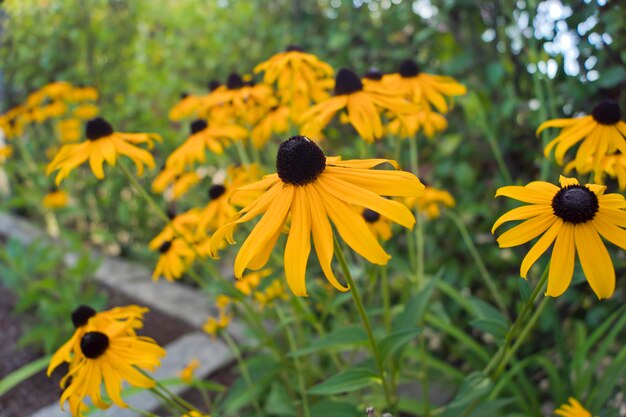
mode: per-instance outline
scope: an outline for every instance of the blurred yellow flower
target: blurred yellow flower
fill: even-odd
[[[194,358],[194,359],[189,362],[179,373],[179,375],[182,381],[188,384],[192,382],[193,380],[193,376],[194,372],[200,365],[200,364],[199,360]]]
[[[287,300],[289,299],[289,295],[287,294],[286,289],[284,285],[280,280],[277,279],[273,281],[261,291],[255,291],[254,296],[256,300],[261,308],[265,308],[278,299]]]
[[[82,104],[73,110],[73,115],[77,118],[85,120],[94,118],[98,115],[99,111],[99,107],[95,105],[91,104]]]
[[[53,209],[66,207],[69,202],[69,197],[65,191],[58,189],[53,189],[44,196],[43,201],[43,206],[47,208]]]
[[[56,124],[57,131],[61,142],[64,143],[71,143],[78,142],[81,137],[81,120],[74,118],[66,119],[59,120]]]
[[[284,133],[288,132],[290,115],[289,108],[285,106],[272,108],[264,117],[260,119],[256,126],[252,129],[251,136],[252,143],[257,149],[261,149],[274,134]]]
[[[443,206],[451,208],[455,206],[455,200],[449,192],[431,187],[427,185],[422,196],[415,198],[408,198],[405,200],[408,207],[415,207],[429,219],[435,219],[441,217],[441,207]]]
[[[621,153],[616,153],[614,154],[606,155],[601,158],[600,165],[601,170],[598,176],[597,171],[594,175],[594,181],[599,184],[603,185],[605,182],[605,176],[607,175],[612,178],[617,178],[619,189],[622,191],[626,189],[626,155]],[[593,158],[588,158],[586,163],[577,171],[581,176],[589,173],[593,170],[594,164]],[[564,167],[564,174],[569,174],[575,167],[576,161],[571,161]]]
[[[409,114],[402,114],[394,115],[386,127],[389,133],[405,138],[412,138],[421,130],[427,138],[432,139],[436,133],[444,131],[448,125],[446,118],[442,115],[431,110],[430,106],[426,105],[420,105],[418,110]]]
[[[563,417],[592,417],[592,414],[588,411],[574,398],[568,398],[568,403],[562,405],[557,409],[553,412],[556,414]]]
[[[169,281],[180,278],[188,267],[189,267],[195,258],[195,252],[189,246],[187,242],[179,238],[175,238],[165,242],[158,248],[160,255],[152,275],[153,280],[157,280],[161,275]]]
[[[261,279],[271,275],[272,271],[271,269],[264,269],[264,270],[252,272],[246,274],[235,282],[235,287],[243,294],[247,296],[251,295],[254,290],[260,285]]]

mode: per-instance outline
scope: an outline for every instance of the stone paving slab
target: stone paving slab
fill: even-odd
[[[163,358],[161,366],[153,374],[156,380],[176,377],[183,366],[194,359],[198,359],[200,366],[195,372],[196,378],[204,378],[227,364],[231,363],[234,358],[227,346],[218,340],[214,340],[204,333],[194,332],[183,336],[166,346],[167,356]],[[125,396],[124,398],[127,403],[139,409],[146,410],[153,410],[159,407],[160,401],[149,392],[144,391],[133,396]],[[31,415],[30,417],[70,417],[71,413],[61,410],[59,404],[55,402]],[[108,410],[94,412],[91,416],[98,417],[137,417],[138,414],[128,409],[122,409],[114,405]],[[189,387],[183,385],[167,387],[173,392],[179,394]]]

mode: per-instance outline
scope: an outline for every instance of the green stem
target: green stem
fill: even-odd
[[[242,140],[235,140],[235,148],[239,157],[241,163],[245,165],[249,165],[250,164],[250,160],[249,158],[243,142]]]
[[[253,382],[250,376],[249,372],[242,355],[241,351],[236,343],[227,331],[224,331],[220,334],[229,347],[235,357],[245,383],[250,390],[253,386]],[[256,398],[255,397],[252,401],[253,407],[257,416],[261,417],[263,415],[262,410]]]
[[[386,266],[379,267],[380,273],[381,289],[383,305],[383,318],[385,329],[388,334],[391,332],[391,317],[390,298],[388,276],[388,271]]]
[[[414,209],[414,213],[416,221],[415,231],[414,229],[416,248],[416,269],[415,274],[416,288],[419,292],[425,285],[424,267],[424,244],[423,219],[419,212],[417,205]],[[410,162],[412,171],[419,179],[419,159],[417,143],[418,137],[416,137],[409,139],[410,149]]]
[[[461,217],[451,210],[445,210],[446,216],[453,221],[457,227],[473,259],[480,274],[491,294],[494,300],[503,314],[508,317],[508,312],[505,304],[491,275],[487,269],[477,248],[466,226]]]
[[[373,333],[371,325],[364,308],[360,295],[347,265],[344,254],[338,241],[336,235],[333,235],[334,243],[334,251],[342,269],[345,278],[349,286],[352,297],[360,316],[368,336],[374,358],[376,362],[379,372],[387,404],[393,411],[395,408],[395,403],[392,399],[386,378],[381,356],[375,339]]]
[[[142,410],[133,406],[129,404],[127,404],[129,409],[133,411],[138,414],[148,417],[159,417],[159,416],[153,413]]]
[[[293,361],[297,376],[303,411],[303,417],[309,417],[310,413],[308,401],[304,371],[299,356],[294,356]],[[281,307],[277,303],[274,308],[281,325],[284,328],[290,351],[293,352],[297,351],[297,346],[293,332],[286,319]]]
[[[176,413],[180,412],[187,413],[186,409],[163,393],[155,386],[150,388],[149,388],[152,393],[163,401],[163,405],[170,410],[170,412]]]
[[[426,341],[423,330],[419,336],[419,351],[420,373],[419,371],[420,379],[420,383],[422,390],[422,395],[423,411],[424,417],[431,417],[430,402],[429,386],[428,369],[428,361],[426,349]]]

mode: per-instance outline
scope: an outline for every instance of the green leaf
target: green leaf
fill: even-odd
[[[46,368],[50,360],[51,356],[46,356],[28,363],[20,368],[12,372],[0,380],[0,397],[11,389],[40,371]]]
[[[395,317],[392,323],[392,328],[395,333],[405,330],[413,329],[417,324],[421,322],[427,309],[428,304],[434,290],[436,281],[438,277],[431,279],[422,290],[407,302],[403,311]]]
[[[303,356],[317,351],[330,349],[333,348],[349,348],[360,345],[365,345],[368,340],[365,330],[358,326],[353,326],[349,327],[344,327],[336,329],[332,332],[312,342],[306,347],[290,353],[288,356]]]
[[[310,410],[311,417],[362,417],[363,415],[362,411],[358,409],[355,405],[349,403],[332,401],[327,399],[323,399],[312,406]]]
[[[480,400],[480,398],[488,394],[492,386],[492,381],[480,372],[474,372],[466,377],[454,399],[448,405],[441,417],[457,417],[467,410],[471,403]]]
[[[354,391],[363,388],[373,385],[374,383],[379,384],[381,383],[380,378],[373,372],[369,369],[361,368],[354,368],[332,376],[326,380],[308,390],[308,393],[314,395],[331,395]]]
[[[600,77],[597,81],[597,85],[603,88],[610,88],[618,85],[626,79],[626,70],[622,65],[617,65],[608,68],[600,73]]]
[[[489,334],[495,337],[499,344],[502,343],[505,337],[508,330],[506,323],[501,320],[488,318],[473,319],[469,323],[472,327]]]
[[[379,351],[383,362],[392,354],[396,352],[405,346],[418,335],[421,331],[421,329],[416,328],[412,329],[400,331],[387,336],[378,342]]]
[[[265,410],[268,414],[277,415],[293,416],[297,413],[294,408],[290,397],[284,386],[280,383],[274,382],[271,387],[270,391],[265,404]]]

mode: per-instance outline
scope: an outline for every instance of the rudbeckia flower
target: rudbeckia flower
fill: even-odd
[[[598,176],[597,171],[594,175],[594,181],[599,184],[603,185],[607,175],[612,178],[617,179],[619,188],[622,191],[626,189],[626,155],[621,153],[616,153],[614,154],[606,155],[601,158],[600,165],[601,170]],[[583,165],[582,169],[577,171],[581,176],[589,173],[594,169],[594,162],[592,158],[588,158],[587,162]],[[571,161],[564,167],[564,174],[569,174],[575,167],[576,161]]]
[[[417,207],[420,212],[425,214],[427,219],[435,219],[441,216],[441,206],[450,207],[455,207],[455,200],[449,192],[431,187],[427,186],[423,195],[419,197],[406,199],[407,206],[412,207]]]
[[[424,104],[419,106],[418,110],[409,114],[398,114],[390,121],[386,127],[389,133],[405,138],[412,138],[421,130],[427,138],[432,139],[436,133],[444,131],[448,125],[446,118],[442,115],[431,110],[430,106]]]
[[[56,124],[57,131],[61,142],[64,143],[71,143],[78,142],[81,136],[81,120],[75,118],[59,120]]]
[[[81,355],[80,344],[82,338],[88,330],[86,325],[89,323],[92,328],[101,330],[113,324],[129,322],[132,323],[130,327],[125,328],[128,335],[134,335],[136,330],[143,326],[142,319],[148,308],[132,305],[121,307],[116,307],[110,310],[99,312],[88,306],[81,305],[72,312],[71,318],[76,330],[71,338],[55,352],[51,359],[47,372],[48,377],[63,362],[71,362],[76,358]]]
[[[299,46],[291,45],[285,51],[274,55],[254,68],[255,73],[264,72],[264,82],[269,85],[277,83],[277,92],[283,105],[288,106],[292,115],[300,114],[310,107],[311,102],[318,102],[328,97],[328,91],[332,86],[333,68],[328,64],[322,61],[314,55],[306,52]]]
[[[289,296],[286,291],[286,289],[281,280],[275,279],[261,291],[257,291],[254,293],[254,297],[258,304],[261,309],[263,309],[270,305],[275,301],[280,299],[284,300],[288,300]]]
[[[303,130],[307,132],[314,132],[321,131],[331,120],[338,111],[346,108],[348,121],[355,129],[361,138],[368,142],[372,142],[383,137],[383,127],[380,112],[387,111],[394,113],[406,113],[414,110],[413,106],[401,98],[390,94],[388,89],[364,89],[364,85],[355,73],[348,69],[343,68],[337,73],[333,97],[314,106],[303,114],[300,121]]]
[[[190,131],[191,135],[169,156],[166,162],[166,167],[176,167],[180,168],[192,165],[196,162],[204,162],[206,158],[206,149],[220,156],[223,153],[224,147],[234,140],[241,140],[248,136],[248,131],[242,127],[234,125],[216,126],[209,126],[205,120],[198,119],[190,124]]]
[[[200,365],[200,363],[198,359],[192,359],[179,373],[179,375],[182,381],[188,384],[192,382],[193,380],[193,376],[194,372]]]
[[[614,153],[619,150],[622,154],[626,154],[626,124],[621,119],[621,110],[619,104],[605,100],[594,107],[591,115],[569,119],[556,119],[547,121],[541,124],[537,130],[537,136],[546,129],[552,127],[564,129],[559,135],[548,143],[544,150],[544,155],[548,158],[553,148],[556,162],[562,166],[565,153],[573,146],[582,141],[576,153],[575,160],[576,170],[581,173],[589,159],[593,159],[593,170],[598,177],[602,169],[601,165],[602,159],[605,155]]]
[[[154,342],[152,338],[129,335],[128,330],[130,323],[116,323],[104,328],[95,327],[91,322],[86,324],[86,331],[80,340],[80,354],[70,365],[68,373],[62,380],[63,384],[72,378],[70,383],[61,395],[61,405],[72,398],[73,402],[78,409],[69,410],[76,416],[81,413],[83,398],[89,396],[96,407],[103,409],[109,408],[111,404],[104,401],[102,397],[101,388],[103,382],[109,398],[118,406],[123,408],[127,407],[121,396],[122,384],[125,380],[132,386],[144,388],[152,388],[156,382],[139,370],[153,370],[160,365],[160,358],[165,355],[165,351]]]
[[[408,59],[401,63],[398,73],[385,75],[383,81],[390,89],[401,92],[413,103],[418,104],[429,103],[435,107],[439,112],[444,113],[448,112],[448,104],[445,97],[452,97],[466,94],[466,87],[459,83],[451,77],[430,74],[422,72],[415,61]]]
[[[98,91],[94,87],[88,86],[82,87],[75,87],[65,94],[64,99],[69,102],[95,101],[98,99],[99,95]]]
[[[99,107],[93,104],[82,104],[73,110],[74,117],[85,120],[94,118],[98,115],[99,111]]]
[[[242,294],[247,295],[251,295],[254,290],[260,285],[262,279],[272,274],[272,269],[264,269],[264,270],[252,272],[246,274],[240,279],[235,282],[235,286]]]
[[[220,244],[225,239],[230,243],[234,243],[233,234],[237,226],[265,213],[244,241],[235,259],[234,273],[237,278],[241,278],[245,269],[260,270],[267,262],[289,216],[291,220],[285,251],[284,264],[287,283],[295,295],[306,296],[305,271],[311,247],[310,240],[312,235],[316,253],[325,276],[335,288],[344,291],[349,290],[337,280],[331,268],[331,263],[334,252],[332,222],[342,239],[354,250],[370,262],[381,265],[386,264],[390,258],[367,227],[365,220],[353,209],[353,205],[372,209],[391,220],[408,228],[413,227],[415,220],[412,214],[404,205],[380,196],[420,196],[424,187],[416,176],[407,172],[375,170],[370,169],[387,162],[397,167],[397,162],[381,159],[355,160],[342,161],[337,157],[328,159],[315,143],[303,136],[295,136],[280,144],[276,161],[277,173],[265,176],[261,181],[240,188],[241,191],[261,190],[265,192],[258,198],[243,208],[232,221],[216,231],[211,240],[211,254],[215,257]]]
[[[186,270],[195,258],[195,252],[189,247],[189,243],[179,238],[175,238],[165,242],[158,248],[160,255],[152,275],[153,280],[157,280],[161,276],[165,277],[168,281],[172,281],[181,277]]]
[[[133,145],[145,143],[152,147],[154,140],[160,141],[160,136],[152,133],[130,133],[114,132],[112,126],[104,119],[99,117],[86,122],[86,136],[88,140],[77,144],[68,144],[63,146],[47,167],[46,174],[49,175],[56,170],[59,170],[55,180],[57,185],[73,170],[88,160],[92,171],[98,180],[104,178],[103,164],[104,160],[110,165],[115,166],[118,155],[125,155],[132,159],[136,166],[139,175],[143,174],[144,164],[150,168],[154,168],[154,159],[149,152]]]
[[[370,230],[376,237],[386,241],[390,239],[392,235],[390,224],[388,220],[383,217],[376,211],[366,208],[362,210],[362,216],[368,226]]]
[[[196,117],[200,108],[202,107],[203,97],[189,94],[183,93],[180,100],[169,112],[168,116],[171,121],[179,121],[186,118]]]
[[[152,191],[159,194],[169,192],[164,196],[168,200],[176,200],[184,195],[195,185],[200,182],[201,178],[196,171],[186,172],[184,171],[184,167],[174,166],[170,167],[164,166],[159,174],[155,178],[152,183]]]
[[[576,179],[560,176],[560,187],[541,181],[532,182],[524,186],[508,186],[497,189],[496,196],[506,196],[530,204],[512,210],[500,217],[493,226],[492,233],[505,222],[519,220],[526,221],[502,234],[497,240],[500,247],[518,246],[542,235],[525,257],[521,264],[520,275],[525,278],[529,269],[548,248],[554,243],[551,257],[546,295],[556,297],[560,295],[568,288],[573,274],[575,253],[577,254],[588,282],[599,299],[610,297],[614,293],[615,283],[615,273],[611,259],[601,237],[626,250],[626,214],[623,210],[626,206],[626,201],[621,194],[603,194],[606,187],[594,184],[580,185]]]
[[[181,214],[169,213],[170,221],[156,237],[152,239],[148,246],[150,250],[157,250],[165,243],[181,235],[186,239],[192,241],[193,239],[194,232],[201,219],[201,210],[197,208],[193,208]]]
[[[69,201],[69,197],[65,191],[58,189],[52,189],[44,196],[43,201],[43,206],[47,208],[53,209],[66,207]]]
[[[568,398],[568,403],[562,405],[557,409],[553,412],[556,414],[563,417],[592,417],[592,414],[588,411],[573,397]]]
[[[288,107],[282,106],[272,108],[264,117],[259,120],[256,126],[252,129],[251,136],[252,143],[257,149],[261,149],[274,134],[285,133],[288,131],[289,127],[290,112]]]

